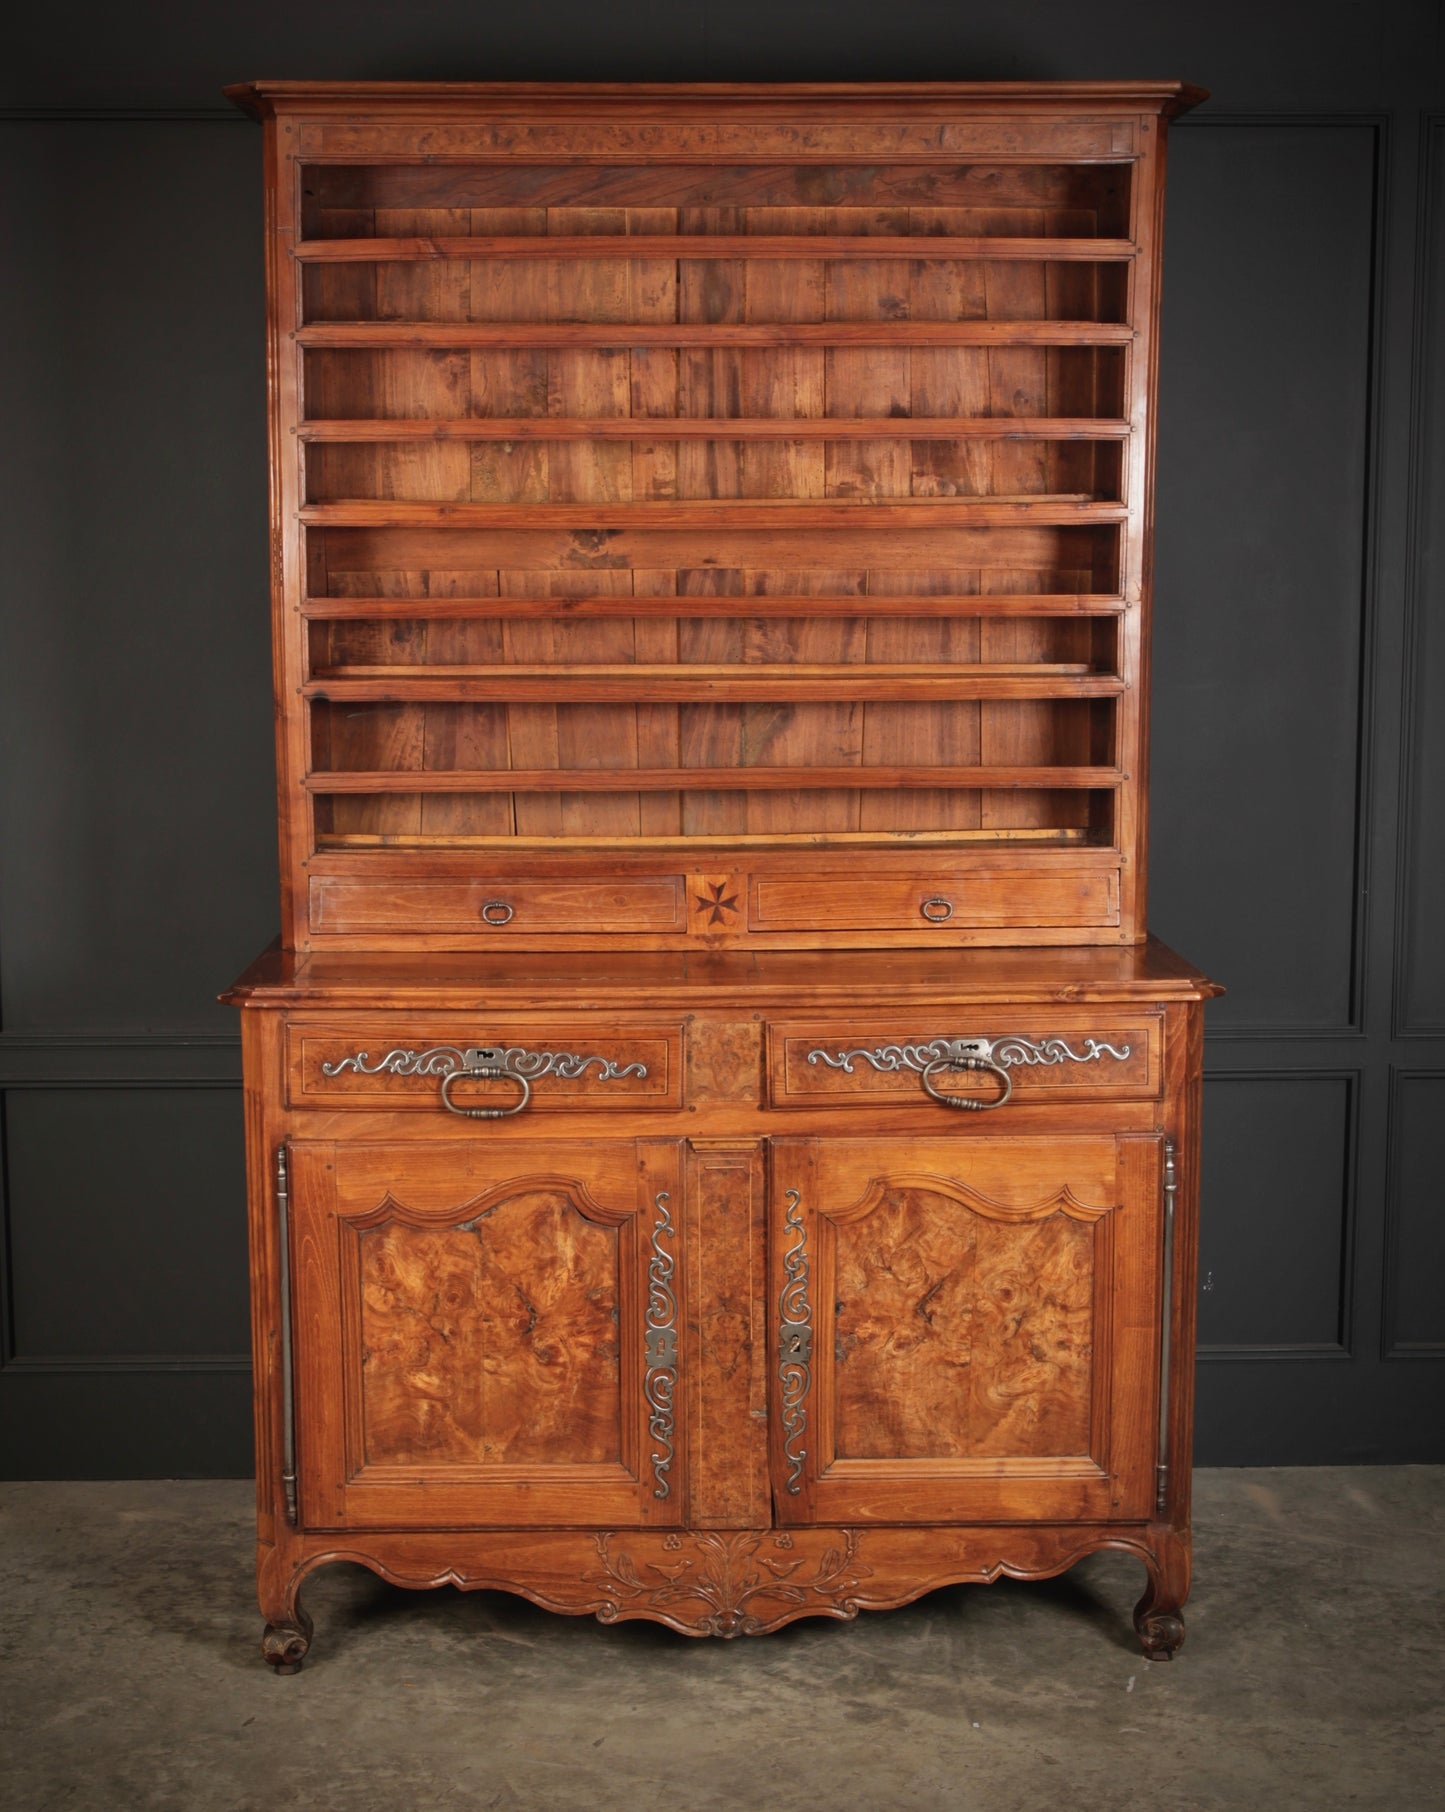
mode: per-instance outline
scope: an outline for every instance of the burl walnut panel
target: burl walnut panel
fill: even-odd
[[[362,1418],[368,1462],[546,1463],[561,1458],[594,1463],[620,1458],[620,1385],[618,1331],[618,1237],[615,1229],[588,1224],[561,1191],[524,1189],[451,1226],[420,1224],[399,1214],[359,1232]]]
[[[1094,1273],[1094,1228],[1059,1214],[1022,1225],[991,1221],[938,1192],[906,1187],[884,1189],[865,1219],[837,1228],[835,1361],[836,1365],[836,1454],[853,1458],[1084,1454],[1089,1444]]]

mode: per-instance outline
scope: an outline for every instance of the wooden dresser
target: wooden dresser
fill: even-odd
[[[899,1604],[945,1582],[1051,1575],[1105,1546],[1137,1554],[1149,1577],[1135,1620],[1147,1655],[1178,1648],[1187,1586],[1199,1067],[1205,979],[1145,934],[1150,516],[1164,131],[1199,94],[1174,83],[689,87],[264,83],[230,91],[265,122],[274,624],[283,937],[226,996],[244,1010],[256,1374],[260,1591],[268,1661],[294,1672],[311,1641],[299,1589],[315,1566],[348,1558],[403,1584],[507,1588],[552,1608],[724,1636]]]

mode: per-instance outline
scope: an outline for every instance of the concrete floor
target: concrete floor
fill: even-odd
[[[1187,1648],[1172,1664],[1143,1662],[1128,1623],[1143,1571],[1121,1556],[1096,1556],[1060,1582],[945,1589],[899,1612],[865,1615],[852,1625],[808,1621],[758,1641],[695,1642],[643,1623],[615,1627],[551,1616],[505,1594],[403,1593],[355,1569],[329,1569],[307,1589],[318,1633],[305,1671],[273,1679],[261,1661],[250,1578],[249,1485],[234,1483],[23,1484],[0,1487],[0,1721],[6,1729],[0,1799],[7,1812],[257,1812],[277,1806],[315,1812],[519,1812],[886,1812],[916,1805],[956,1812],[1100,1812],[1254,1808],[1402,1812],[1445,1804],[1444,1468],[1201,1472],[1197,1484],[1196,1579]]]

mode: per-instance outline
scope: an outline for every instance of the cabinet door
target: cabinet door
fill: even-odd
[[[774,1315],[773,1477],[779,1519],[788,1522],[928,1522],[1137,1518],[1149,1515],[1156,1457],[1163,1152],[1154,1137],[964,1138],[944,1139],[789,1139],[774,1141],[770,1208]]]
[[[308,1527],[667,1524],[680,1520],[677,1411],[678,1147],[668,1142],[505,1141],[489,1144],[295,1144],[290,1149],[294,1368],[301,1520]]]

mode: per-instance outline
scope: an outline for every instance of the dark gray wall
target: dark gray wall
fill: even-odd
[[[1445,1459],[1445,1203],[1433,1138],[1445,1115],[1445,42],[1434,0],[1235,0],[1205,8],[1021,0],[1007,11],[948,0],[585,0],[492,10],[463,0],[115,9],[83,1],[12,25],[0,90],[6,280],[3,287],[6,640],[0,671],[0,1054],[6,1194],[0,1453],[13,1474],[243,1473],[249,1466],[239,1065],[232,1023],[212,997],[272,934],[276,916],[266,604],[259,133],[217,100],[221,83],[254,76],[690,79],[1185,77],[1214,91],[1172,140],[1160,452],[1152,925],[1231,988],[1210,1013],[1198,1457],[1213,1462]]]

